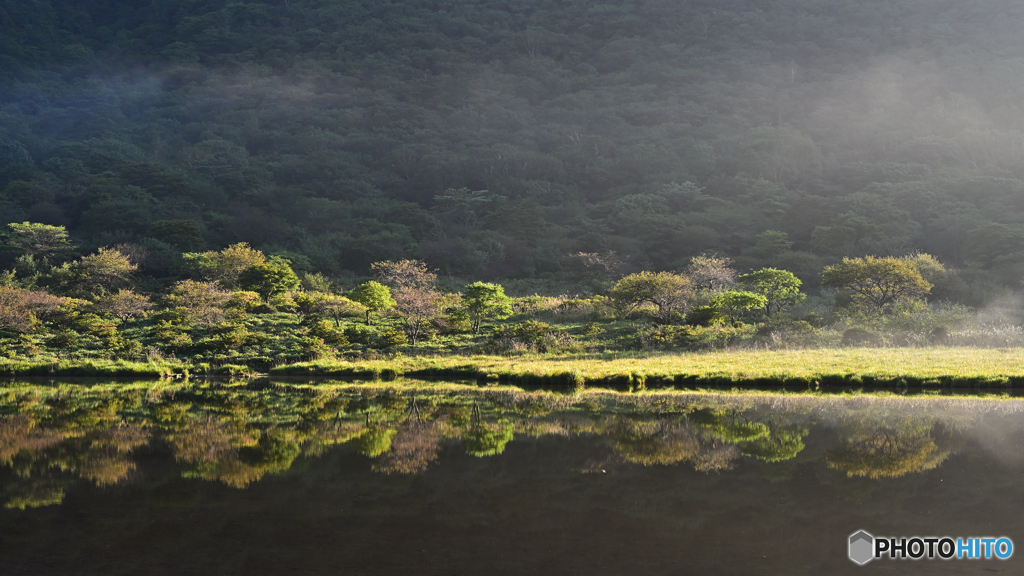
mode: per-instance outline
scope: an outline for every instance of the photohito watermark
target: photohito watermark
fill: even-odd
[[[849,558],[861,566],[872,560],[886,557],[891,560],[907,560],[933,559],[952,560],[987,560],[991,559],[1006,560],[1013,555],[1013,541],[1007,537],[876,537],[864,531],[860,530],[849,536]]]

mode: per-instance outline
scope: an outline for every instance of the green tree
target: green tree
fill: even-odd
[[[921,298],[928,294],[932,285],[924,279],[915,263],[911,260],[888,257],[867,256],[860,258],[844,258],[843,262],[825,268],[822,274],[822,285],[849,290],[853,294],[855,301],[879,310],[886,306],[895,302]]]
[[[775,230],[766,230],[757,236],[757,242],[752,251],[755,256],[767,259],[772,260],[791,249],[793,242],[789,240],[787,233]]]
[[[333,319],[339,328],[341,318],[350,313],[362,312],[366,310],[365,306],[348,298],[330,293],[305,291],[295,294],[293,298],[300,314],[315,314]]]
[[[363,305],[366,310],[366,321],[367,325],[371,325],[371,312],[382,312],[390,309],[394,307],[396,303],[392,296],[390,288],[375,281],[368,281],[355,289],[348,293],[351,300]]]
[[[202,253],[184,253],[182,256],[185,261],[186,267],[192,269],[194,273],[207,280],[217,281],[224,287],[230,289],[238,287],[238,279],[241,273],[252,266],[267,263],[267,258],[261,251],[253,249],[247,243],[237,243],[219,251],[209,251]]]
[[[64,226],[54,226],[36,223],[23,222],[7,224],[9,231],[4,234],[4,238],[8,244],[16,248],[26,255],[46,259],[67,252],[73,248],[68,238],[68,233]]]
[[[239,287],[256,292],[268,303],[273,297],[298,288],[301,281],[288,264],[282,261],[272,261],[266,263],[256,264],[239,273],[238,280]]]
[[[514,428],[511,422],[504,420],[491,424],[479,421],[472,424],[463,436],[467,453],[478,458],[499,455],[503,452],[508,442],[512,441],[514,436]]]
[[[733,316],[741,312],[753,309],[766,307],[767,299],[763,296],[751,292],[740,290],[729,290],[719,294],[713,302],[713,305],[724,314],[729,316]]]
[[[764,307],[766,315],[770,315],[773,309],[780,313],[783,308],[794,305],[806,299],[805,295],[800,292],[801,282],[795,275],[788,271],[771,268],[767,268],[739,277],[739,284],[749,291],[764,297],[766,301]]]
[[[188,324],[196,322],[209,326],[224,319],[224,309],[232,297],[232,293],[223,289],[215,282],[200,282],[192,280],[184,280],[176,283],[166,298],[166,304],[179,318],[183,322]]]
[[[127,256],[112,248],[100,248],[97,253],[83,257],[74,266],[79,282],[85,290],[95,293],[105,293],[128,283],[132,275],[138,268]]]
[[[384,454],[391,450],[392,441],[397,432],[397,429],[372,425],[366,429],[364,433],[352,440],[352,444],[359,453],[370,458],[375,458]]]
[[[481,324],[484,319],[497,320],[508,318],[512,313],[511,299],[505,295],[502,285],[480,282],[476,282],[466,286],[463,300],[466,310],[473,321],[474,333],[479,334]]]
[[[663,322],[668,322],[674,312],[683,312],[688,306],[694,291],[693,285],[688,277],[667,272],[651,272],[646,271],[626,276],[619,280],[610,291],[610,296],[617,307],[627,313],[645,303],[653,304],[657,309],[656,317]]]

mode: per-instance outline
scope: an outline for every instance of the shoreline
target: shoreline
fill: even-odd
[[[476,381],[571,390],[591,387],[635,391],[658,388],[800,388],[812,390],[826,388],[1024,388],[1024,348],[933,348],[828,348],[774,351],[733,350],[685,353],[616,353],[561,356],[398,356],[387,359],[355,361],[325,360],[287,364],[263,371],[241,365],[227,364],[215,367],[185,362],[80,361],[34,362],[27,360],[0,360],[0,378],[49,377],[151,378],[158,379],[240,377],[305,377],[373,381],[391,381],[404,378],[432,381]]]

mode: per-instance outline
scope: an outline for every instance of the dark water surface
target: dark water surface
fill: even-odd
[[[255,382],[244,384],[115,384],[5,383],[0,390],[0,571],[4,574],[404,574],[1023,574],[1024,550],[1007,561],[874,561],[861,568],[847,559],[846,538],[858,529],[889,536],[1006,536],[1024,546],[1024,400],[923,397],[844,397],[677,393],[633,395],[592,392],[571,396],[514,390],[408,383],[385,385],[322,384],[315,386]]]

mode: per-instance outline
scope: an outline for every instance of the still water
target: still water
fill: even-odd
[[[246,574],[556,574],[560,575],[681,574],[1024,574],[1024,550],[1005,561],[874,561],[861,568],[847,559],[847,536],[860,529],[886,536],[1005,536],[1024,546],[1024,400],[996,398],[826,396],[671,392],[630,394],[590,391],[574,395],[411,382],[372,385],[257,381],[244,383],[0,383],[0,554],[3,574]]]

